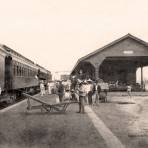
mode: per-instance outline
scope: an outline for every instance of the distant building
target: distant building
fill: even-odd
[[[70,77],[70,75],[68,74],[62,74],[61,76],[61,80],[68,80]]]
[[[60,80],[65,79],[69,79],[70,71],[54,71],[56,72],[52,72],[52,76],[53,80]]]

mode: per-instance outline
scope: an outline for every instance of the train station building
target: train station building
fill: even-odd
[[[130,34],[128,34],[124,36],[93,52],[79,59],[73,69],[71,73],[73,75],[82,75],[86,77],[89,77],[94,80],[100,78],[102,79],[106,82],[114,81],[114,82],[118,81],[118,82],[127,84],[127,83],[131,84],[135,84],[136,82],[136,72],[139,67],[141,70],[141,84],[143,84],[143,68],[144,66],[148,66],[148,43]]]

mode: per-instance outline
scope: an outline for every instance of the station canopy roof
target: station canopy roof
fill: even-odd
[[[148,47],[148,43],[128,33],[129,34],[127,34],[124,36],[104,46],[98,49],[93,52],[92,52],[89,54],[79,59],[78,60],[71,72],[73,72],[76,67],[77,67],[79,63],[85,61],[95,55],[98,54],[108,48],[116,44],[117,44],[123,40],[124,40],[128,38],[132,39],[141,44],[147,47]],[[135,61],[135,60],[137,61],[137,65],[140,63],[144,64],[142,65],[146,65],[148,64],[147,60],[148,62],[148,55],[145,55],[145,58],[144,56],[142,57],[135,57],[137,56],[130,58],[131,57],[127,57],[126,56],[127,60],[131,60]],[[107,57],[107,60],[118,60],[122,60],[122,57],[119,58],[119,59],[116,57],[117,58],[111,57]]]

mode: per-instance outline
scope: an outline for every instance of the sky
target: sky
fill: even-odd
[[[0,43],[4,44],[20,53],[28,58],[44,67],[53,72],[58,71],[71,71],[78,59],[99,48],[129,33],[138,37],[143,40],[148,41],[148,10],[147,8],[148,4],[148,0],[12,0],[0,0]]]

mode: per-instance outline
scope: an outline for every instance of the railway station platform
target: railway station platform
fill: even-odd
[[[135,123],[141,123],[138,125],[142,126],[144,118],[147,117],[148,109],[147,111],[148,98],[144,96],[133,96],[135,103],[133,104],[121,104],[117,103],[124,99],[126,100],[128,96],[114,96],[109,93],[109,99],[108,103],[101,103],[97,106],[86,106],[86,114],[77,114],[78,109],[78,105],[74,104],[70,105],[65,114],[58,113],[54,113],[42,112],[40,110],[26,111],[27,104],[27,100],[20,102],[12,107],[0,111],[0,148],[52,148],[117,148],[140,148],[138,147],[147,148],[148,146],[148,133],[143,135],[132,134],[131,137],[131,132],[135,127]],[[47,95],[43,97],[36,95],[35,97],[42,100],[48,103],[55,103],[57,96],[55,95]],[[144,127],[148,129],[146,122]],[[36,103],[32,102],[34,104]]]
[[[78,109],[78,105],[74,104],[70,105],[66,113],[62,114],[57,113],[53,114],[47,113],[43,113],[39,110],[35,110],[26,112],[27,105],[26,100],[11,108],[3,112],[0,112],[0,148],[37,148],[91,148],[97,148],[99,144],[99,148],[105,148],[105,143],[103,139],[94,128],[93,124],[86,114],[77,114]],[[56,99],[56,95],[47,95],[42,97],[38,94],[36,97],[49,103],[54,103]]]

